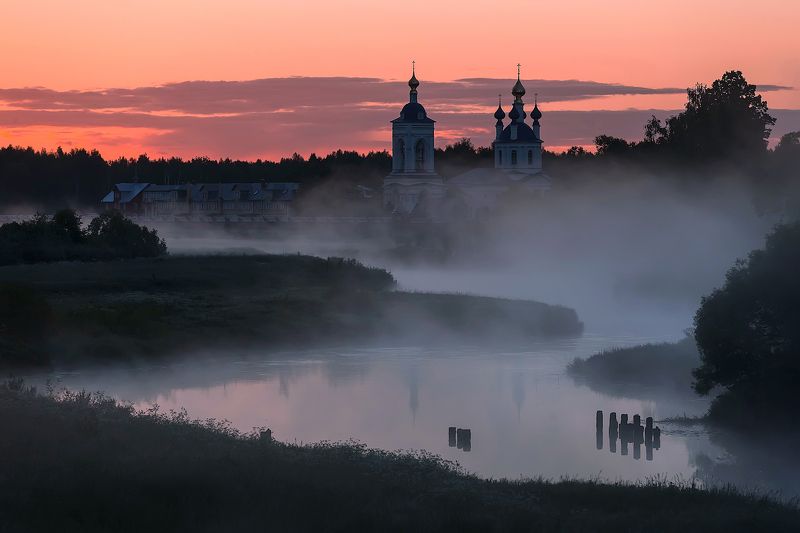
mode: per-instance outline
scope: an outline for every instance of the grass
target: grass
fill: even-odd
[[[254,256],[187,256],[90,263],[56,263],[0,267],[0,300],[7,299],[7,318],[0,313],[0,330],[13,332],[13,342],[0,339],[0,366],[13,367],[42,364],[71,365],[87,361],[116,361],[142,357],[160,357],[177,351],[257,347],[294,348],[326,344],[383,341],[415,343],[431,343],[457,339],[476,341],[580,334],[582,325],[573,310],[541,303],[455,295],[394,292],[395,279],[385,270],[366,267],[352,260],[294,255],[258,255]]]
[[[300,446],[260,440],[256,433],[243,436],[217,420],[192,421],[183,413],[136,412],[100,395],[81,393],[40,394],[14,381],[0,386],[0,456],[14,459],[0,462],[0,530],[5,531],[310,531],[768,531],[796,531],[800,524],[799,509],[764,497],[739,494],[731,490],[701,490],[685,484],[660,481],[640,485],[604,484],[596,481],[484,480],[464,473],[456,465],[424,453],[396,453],[373,450],[354,443]]]

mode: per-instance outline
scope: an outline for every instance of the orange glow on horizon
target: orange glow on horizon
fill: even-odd
[[[411,58],[416,59],[424,99],[426,82],[478,77],[513,79],[516,63],[521,61],[524,79],[585,80],[652,88],[685,88],[697,82],[710,82],[729,69],[741,69],[751,82],[793,88],[765,94],[771,109],[800,109],[800,42],[795,25],[800,18],[800,3],[792,0],[762,0],[757,6],[746,0],[677,0],[667,3],[650,3],[633,0],[547,2],[526,0],[510,0],[499,7],[491,1],[409,0],[401,4],[360,0],[288,2],[255,0],[148,0],[112,2],[97,0],[65,3],[59,0],[4,0],[3,9],[4,28],[0,35],[0,90],[40,86],[61,91],[157,86],[190,80],[251,80],[290,76],[338,76],[406,80]],[[219,145],[209,132],[187,135],[171,126],[155,127],[139,118],[133,123],[57,125],[15,117],[0,123],[0,143],[50,148],[80,146],[99,149],[106,157],[137,154],[164,155],[262,155],[275,158],[295,151],[291,146],[279,144],[271,131],[263,131],[264,147],[235,150],[235,145]],[[680,109],[686,99],[683,94],[620,94],[546,103],[547,111]],[[383,118],[358,138],[331,133],[295,150],[301,153],[324,152],[329,148],[379,149],[388,145]],[[491,136],[492,123],[449,124],[436,107],[440,145],[472,131],[481,145]],[[466,111],[490,106],[489,100],[458,104]],[[166,120],[176,115],[169,109],[148,112]],[[320,106],[324,101],[297,101],[297,106]],[[385,106],[366,99],[360,104],[365,108]],[[8,110],[0,97],[0,114]]]

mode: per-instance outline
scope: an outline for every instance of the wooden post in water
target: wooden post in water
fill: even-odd
[[[659,427],[655,427],[653,431],[653,444],[655,449],[660,449],[660,443],[661,445],[660,439],[661,431]]]
[[[602,431],[603,429],[603,411],[601,410],[597,410],[596,413],[596,427],[597,431]]]
[[[458,449],[462,449],[464,444],[464,436],[463,434],[464,430],[459,428],[456,430],[457,442],[457,447]]]
[[[455,447],[457,443],[457,439],[456,432],[457,428],[453,426],[452,427],[448,427],[448,443],[449,447]]]
[[[464,441],[462,446],[462,450],[466,452],[472,451],[471,450],[471,430],[469,429],[464,429],[463,432],[463,439]]]
[[[618,425],[615,412],[610,413],[608,436],[609,434],[609,449],[611,453],[616,453],[616,443],[618,436],[618,431],[619,425]]]

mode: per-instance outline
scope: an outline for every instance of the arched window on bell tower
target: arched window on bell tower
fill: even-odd
[[[394,168],[401,172],[405,170],[405,144],[402,138],[397,140],[395,151],[393,155],[396,159],[396,163],[394,166]]]
[[[426,148],[424,140],[420,139],[416,144],[415,149],[415,171],[423,171],[425,168],[425,154]]]

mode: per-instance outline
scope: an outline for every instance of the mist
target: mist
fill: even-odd
[[[762,242],[764,234],[778,221],[778,216],[758,214],[749,184],[735,176],[722,176],[704,183],[620,174],[614,181],[588,180],[557,189],[542,197],[508,204],[476,221],[453,216],[435,224],[397,223],[388,218],[375,219],[310,217],[283,225],[240,228],[205,225],[159,226],[159,233],[166,238],[170,253],[306,253],[315,255],[354,257],[366,263],[387,268],[397,278],[400,290],[454,292],[498,297],[531,299],[575,308],[590,332],[678,337],[690,324],[701,297],[723,282],[726,269]]]

